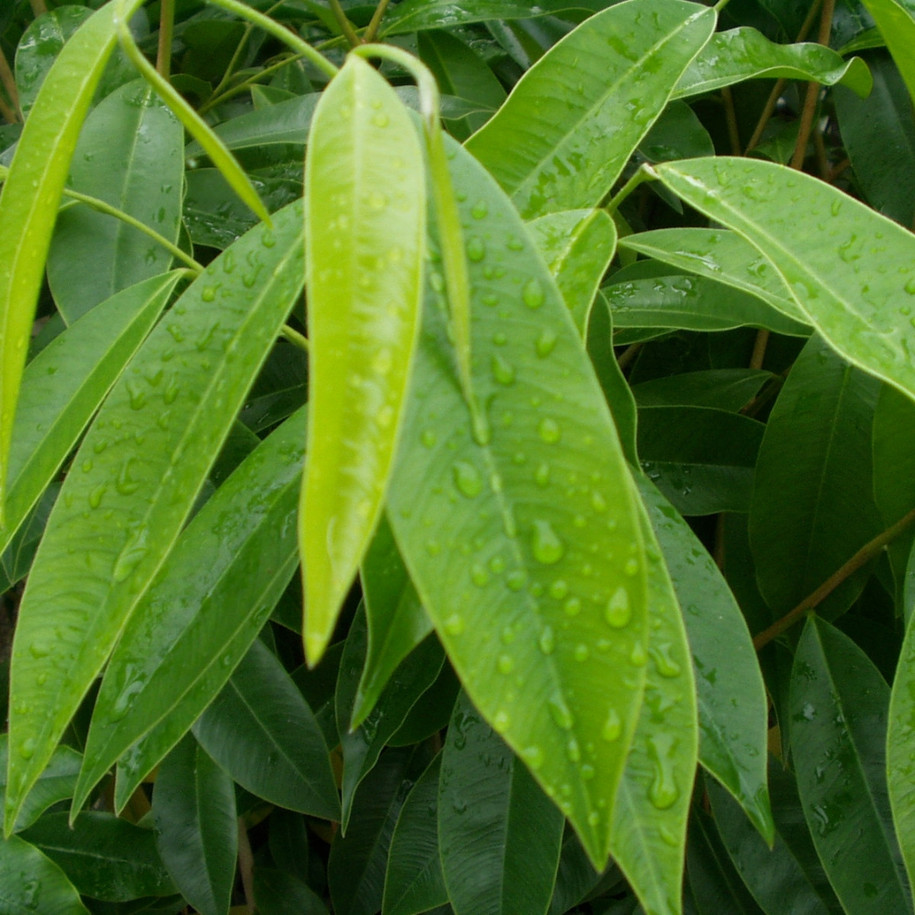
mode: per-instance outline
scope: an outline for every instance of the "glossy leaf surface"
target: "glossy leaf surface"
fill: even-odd
[[[676,0],[629,0],[590,17],[549,51],[521,79],[505,104],[487,124],[467,141],[466,147],[483,163],[528,219],[550,212],[597,205],[614,184],[632,152],[666,104],[676,80],[712,34],[716,15],[706,8]]]
[[[210,265],[204,275],[192,284],[149,337],[113,389],[82,444],[48,524],[21,607],[12,665],[11,748],[6,814],[7,825],[56,744],[63,729],[109,655],[133,609],[171,549],[249,387],[301,288],[301,209],[295,206],[275,215],[274,229],[256,228]],[[136,437],[145,444],[138,452]]]
[[[308,662],[316,664],[330,639],[337,616],[379,518],[397,438],[420,318],[425,222],[425,184],[423,160],[416,129],[391,88],[367,62],[354,56],[330,85],[316,111],[306,163],[306,237],[309,299],[310,377],[309,449],[303,486],[300,525],[306,596],[305,639]]]
[[[457,24],[466,24],[479,21],[509,19],[523,19],[571,10],[580,10],[594,12],[603,8],[603,0],[546,0],[535,5],[507,0],[462,0],[458,3],[441,0],[408,0],[397,5],[385,22],[382,34],[391,35]]]
[[[0,843],[0,908],[10,915],[33,915],[39,903],[48,915],[88,915],[88,910],[81,901],[78,893],[59,866],[44,855],[34,846],[16,836],[11,836]]]
[[[915,62],[912,58],[911,50],[915,41],[915,5],[909,0],[865,0],[864,5],[875,21],[908,89],[909,94],[915,104]]]
[[[889,796],[892,807],[893,820],[910,882],[915,871],[915,779],[915,762],[912,758],[911,748],[915,726],[915,637],[915,626],[910,613],[891,695],[886,746]]]
[[[463,684],[477,708],[530,767],[538,781],[571,818],[593,860],[602,864],[607,854],[608,819],[639,704],[644,668],[630,659],[646,627],[641,531],[631,498],[631,485],[609,414],[568,311],[517,215],[492,181],[467,154],[457,152],[452,165],[470,257],[473,383],[479,404],[485,404],[490,436],[480,445],[472,435],[470,415],[447,352],[443,303],[429,295],[415,371],[410,409],[389,498],[391,524],[417,591]]]

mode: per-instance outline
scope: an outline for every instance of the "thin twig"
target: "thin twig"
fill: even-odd
[[[733,96],[730,87],[726,86],[721,89],[722,100],[724,105],[725,114],[728,133],[732,154],[736,156],[741,155],[741,145]]]
[[[160,21],[156,69],[165,80],[169,80],[170,76],[172,43],[175,11],[174,0],[162,0],[160,12]]]
[[[2,48],[0,48],[0,83],[3,87],[9,99],[9,106],[0,96],[0,102],[3,102],[2,114],[11,123],[21,120],[19,112],[19,98],[14,76]]]
[[[253,854],[245,824],[244,817],[238,817],[238,865],[245,896],[245,902],[249,912],[253,914],[256,905],[253,886]]]
[[[828,597],[837,587],[874,558],[891,542],[908,528],[915,520],[914,508],[896,523],[882,532],[866,544],[813,592],[785,615],[753,639],[754,647],[759,650],[788,629],[808,611],[812,610]]]
[[[749,365],[749,368],[757,370],[762,368],[767,345],[770,337],[770,333],[768,329],[762,328],[758,330],[755,340],[754,346]]]
[[[36,18],[41,15],[42,15],[48,11],[45,0],[30,0],[30,4],[32,9],[33,14]]]
[[[627,347],[617,360],[620,370],[624,372],[625,370],[635,358],[641,349],[643,344],[639,342],[636,342]]]
[[[370,22],[363,36],[363,40],[367,43],[372,43],[375,39],[386,9],[390,0],[380,0],[377,6]]]
[[[352,47],[356,47],[362,43],[361,40],[354,30],[352,24],[347,17],[340,4],[339,0],[330,0],[331,8],[344,36]]]

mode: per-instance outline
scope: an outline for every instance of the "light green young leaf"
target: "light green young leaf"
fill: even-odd
[[[419,325],[425,231],[425,168],[416,128],[393,90],[365,60],[353,56],[326,90],[316,111],[305,168],[306,234],[309,306],[310,370],[309,444],[299,523],[305,586],[305,646],[309,664],[318,662],[331,636],[337,616],[380,515],[398,435]]]
[[[489,175],[465,152],[451,143],[451,164],[469,256],[474,392],[487,413],[489,439],[474,439],[470,410],[461,392],[447,334],[447,305],[434,291],[442,288],[441,277],[433,272],[407,418],[389,495],[389,516],[401,553],[422,601],[472,702],[530,768],[537,780],[571,819],[596,866],[603,867],[608,851],[609,818],[640,702],[645,667],[632,661],[647,627],[640,526],[629,477],[612,421],[570,314],[517,213]]]
[[[771,41],[754,28],[740,27],[716,33],[684,72],[672,94],[672,98],[682,98],[710,92],[751,78],[781,78],[820,82],[825,85],[843,84],[863,98],[870,93],[873,81],[867,65],[860,57],[845,61],[838,53],[823,45],[815,43],[779,44]]]
[[[0,529],[0,553],[6,548],[77,441],[107,392],[149,332],[182,274],[175,272],[144,281],[112,297],[52,341],[25,369],[11,443],[5,524]]]
[[[60,197],[65,183],[79,132],[106,63],[116,43],[115,4],[109,3],[87,20],[64,47],[45,79],[20,137],[11,167],[0,191],[0,307],[0,519],[6,499],[6,483],[13,422],[38,294],[43,280],[44,265]],[[122,4],[129,15],[140,7],[142,0],[127,0]]]
[[[584,336],[591,308],[600,282],[615,252],[617,235],[615,224],[604,210],[570,210],[545,215],[530,222],[528,228],[544,258],[580,333]]]
[[[912,753],[912,747],[915,740],[915,629],[914,616],[910,613],[891,694],[886,744],[888,787],[893,819],[906,869],[911,883],[915,874],[915,760]]]
[[[911,50],[915,45],[915,4],[910,0],[863,0],[864,6],[874,19],[901,74],[912,99],[915,104],[915,59]]]
[[[465,144],[511,196],[526,220],[557,210],[595,206],[609,192],[635,148],[663,110],[680,75],[713,33],[716,17],[714,10],[680,0],[628,0],[592,16],[554,46],[523,76],[502,108]]]
[[[446,0],[406,0],[394,7],[384,21],[382,34],[386,36],[483,21],[509,19],[524,19],[575,10],[597,12],[605,7],[605,0],[541,0],[536,5],[512,0],[464,0],[459,4]]]
[[[847,359],[915,397],[915,364],[910,351],[915,340],[911,318],[915,303],[915,281],[911,266],[915,259],[915,235],[838,190],[812,177],[773,163],[730,157],[661,164],[654,169],[662,181],[689,204],[744,236],[768,258],[787,285],[798,304],[829,343]],[[883,265],[883,271],[874,270],[873,264]]]
[[[298,557],[295,521],[304,452],[305,414],[300,410],[257,447],[204,505],[184,531],[126,625],[106,671],[96,702],[87,740],[85,761],[74,803],[76,811],[99,779],[120,758],[115,806],[119,811],[140,782],[179,740],[223,686],[252,643],[294,573]]]
[[[688,816],[699,742],[696,696],[690,652],[676,596],[647,516],[643,518],[648,558],[648,595],[650,607],[650,634],[640,656],[648,671],[642,708],[614,808],[610,851],[636,892],[645,910],[658,915],[675,915],[679,912]]]
[[[82,443],[53,510],[23,597],[11,661],[10,760],[5,828],[10,829],[25,795],[45,764],[69,720],[110,654],[131,614],[175,542],[249,388],[299,293],[302,282],[301,206],[295,204],[275,215],[275,230],[256,227],[211,264],[185,292],[148,338],[114,387]]]

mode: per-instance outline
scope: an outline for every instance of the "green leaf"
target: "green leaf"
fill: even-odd
[[[46,814],[21,835],[36,846],[62,869],[80,892],[95,899],[113,902],[132,900],[142,896],[167,895],[175,892],[175,888],[159,857],[156,847],[155,833],[101,811],[86,811],[71,828],[66,812]]]
[[[28,796],[17,820],[15,830],[19,831],[33,824],[44,811],[54,804],[73,796],[77,777],[82,761],[81,755],[67,745],[56,748],[47,767]],[[8,753],[8,740],[5,734],[0,736],[0,798],[5,792],[5,777]]]
[[[326,743],[310,708],[276,657],[259,641],[255,641],[223,690],[194,725],[194,734],[208,754],[248,791],[276,805],[332,820],[339,819],[339,803]]]
[[[77,891],[59,866],[32,845],[16,836],[11,836],[4,841],[0,839],[0,910],[9,915],[34,915],[40,903],[42,915],[89,915],[88,909],[82,904]]]
[[[457,915],[496,915],[523,912],[545,912],[552,894],[561,845],[564,819],[523,766],[472,705],[465,693],[461,693],[455,706],[442,755],[438,802],[438,826],[442,869],[449,899]]]
[[[758,298],[709,278],[673,275],[611,283],[603,288],[611,309],[614,328],[641,327],[675,328],[697,331],[722,331],[744,326],[762,327],[785,335],[806,336],[809,331],[806,326],[787,317]]]
[[[305,581],[305,646],[309,664],[317,663],[327,645],[342,604],[380,516],[398,434],[419,325],[425,228],[425,169],[416,129],[391,88],[364,59],[352,57],[324,94],[316,112],[306,163],[306,238],[309,300],[310,376],[309,448],[303,482],[300,535]]]
[[[798,357],[770,415],[760,449],[749,517],[749,532],[760,590],[776,617],[788,612],[822,583],[881,529],[871,493],[871,429],[880,382],[843,361],[819,336],[812,337]],[[843,612],[859,594],[867,575],[849,578],[827,600],[832,612]]]
[[[112,297],[56,338],[31,361],[24,371],[10,453],[5,525],[0,530],[0,551],[5,549],[63,463],[106,394],[149,332],[181,276],[179,271],[144,281]]]
[[[915,43],[915,4],[910,0],[863,0],[863,4],[874,20],[880,31],[906,85],[911,98],[915,103],[915,61],[912,56],[912,48]]]
[[[699,760],[739,802],[761,834],[771,841],[773,826],[766,784],[768,706],[763,682],[746,622],[734,597],[713,560],[686,522],[644,477],[637,480],[666,564],[683,617],[696,676],[700,739]]]
[[[819,855],[831,883],[846,911],[860,913],[910,912],[912,904],[899,851],[893,831],[887,784],[886,751],[887,716],[891,690],[865,654],[846,636],[815,616],[809,618],[798,645],[791,677],[791,746],[804,813]]]
[[[153,803],[158,851],[170,875],[186,900],[202,915],[219,915],[228,911],[234,882],[238,840],[234,786],[232,780],[205,752],[192,737],[187,736],[176,746],[163,763],[157,775]]]
[[[384,888],[383,915],[414,915],[447,903],[448,895],[441,864],[438,833],[438,793],[442,757],[439,753],[416,782],[403,804],[392,836]]]
[[[327,915],[327,910],[320,897],[301,880],[291,874],[270,868],[256,866],[253,875],[254,898],[256,898],[258,915],[286,915],[293,910],[298,915]]]
[[[673,99],[708,93],[744,80],[758,78],[775,78],[814,81],[829,86],[843,84],[862,98],[868,97],[873,82],[867,65],[860,57],[846,61],[838,54],[821,43],[775,44],[754,28],[740,27],[715,34],[688,67],[673,92]]]
[[[915,762],[912,757],[912,747],[915,736],[915,637],[915,626],[912,622],[913,615],[909,613],[905,637],[900,654],[890,701],[886,748],[888,784],[893,820],[910,882],[915,871],[915,807],[913,801]]]
[[[221,689],[250,646],[295,570],[298,554],[295,526],[306,417],[300,411],[260,445],[215,493],[187,527],[128,622],[113,653],[95,704],[76,801],[77,808],[97,781],[120,758],[116,808],[121,808],[141,781],[182,736]]]
[[[604,210],[572,210],[548,214],[528,223],[528,228],[545,260],[578,329],[583,335],[599,284],[615,251],[617,235],[613,221]]]
[[[10,729],[11,751],[5,824],[9,830],[19,804],[46,762],[67,723],[107,659],[127,621],[175,541],[251,383],[300,290],[302,279],[301,208],[294,206],[275,215],[275,229],[256,228],[209,266],[204,274],[190,286],[148,338],[112,390],[82,444],[50,518],[23,597],[12,658]]]
[[[610,853],[639,896],[645,910],[660,915],[679,913],[687,823],[699,742],[695,686],[686,635],[671,580],[662,560],[646,516],[644,521],[649,561],[650,636],[640,655],[648,673],[640,716],[614,808]]]
[[[491,436],[478,444],[449,350],[445,304],[433,293],[428,298],[406,424],[389,496],[389,519],[417,591],[470,698],[569,816],[598,867],[606,860],[610,811],[637,714],[644,671],[629,659],[645,635],[646,613],[640,527],[632,496],[632,486],[608,410],[566,306],[510,202],[469,155],[454,146],[451,166],[466,237],[479,239],[482,258],[468,258],[474,362],[473,386],[480,405],[485,407]],[[617,739],[599,739],[609,718],[620,723]],[[433,290],[442,285],[435,273],[430,279]]]
[[[0,235],[0,415],[0,515],[2,519],[14,414],[39,290],[43,280],[45,256],[79,132],[103,70],[116,42],[115,4],[108,4],[92,16],[64,46],[46,77],[18,142],[14,158],[0,192],[0,220],[5,228]],[[143,0],[125,0],[123,12],[129,16],[138,8]]]
[[[523,76],[505,104],[485,126],[467,141],[466,148],[480,160],[514,200],[523,217],[529,219],[552,211],[596,206],[615,183],[630,156],[663,109],[678,78],[711,35],[715,24],[715,12],[681,0],[630,0],[592,16],[552,48]]]
[[[638,406],[696,406],[738,412],[755,398],[764,384],[773,378],[772,374],[764,370],[744,369],[713,369],[686,373],[649,380],[632,385],[632,394]]]
[[[639,144],[638,154],[649,162],[656,162],[707,155],[714,155],[714,144],[707,130],[689,105],[681,101],[671,101],[665,108],[660,116]]]
[[[798,308],[784,282],[770,262],[751,244],[735,233],[723,229],[684,228],[660,229],[628,236],[620,239],[620,248],[642,253],[676,267],[742,290],[761,299],[778,311],[800,322],[807,322],[806,315]]]
[[[681,407],[646,406],[639,409],[638,445],[641,467],[649,478],[680,513],[689,516],[710,514],[723,511],[746,511],[749,506],[756,460],[764,429],[762,424],[748,417],[716,409],[689,406]]]
[[[763,252],[789,287],[798,304],[830,344],[848,360],[915,396],[915,364],[909,352],[912,310],[915,305],[915,283],[909,267],[915,258],[915,235],[820,180],[772,163],[727,157],[656,166],[657,175],[686,202],[738,232]],[[885,273],[871,269],[874,262],[886,265]]]
[[[102,101],[89,115],[80,134],[70,172],[70,189],[98,198],[124,212],[175,242],[178,238],[184,170],[183,129],[171,111],[161,103],[143,80],[125,85]],[[171,254],[142,232],[113,217],[84,206],[68,206],[58,217],[48,256],[48,279],[58,308],[68,324],[116,292],[169,269],[173,259]]]

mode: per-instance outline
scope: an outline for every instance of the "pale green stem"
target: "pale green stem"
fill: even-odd
[[[625,184],[617,194],[612,197],[605,207],[608,214],[612,216],[623,202],[627,199],[636,188],[646,181],[657,180],[657,176],[653,171],[650,166],[643,164],[632,176]]]
[[[307,337],[287,324],[280,331],[282,337],[300,349],[307,353],[309,350],[309,342]]]
[[[367,43],[372,43],[375,39],[387,7],[389,4],[389,0],[380,0],[377,6],[370,22],[363,36],[363,40]]]
[[[339,0],[330,0],[330,5],[340,29],[351,47],[355,48],[361,44],[361,40],[354,30],[352,24],[347,17],[340,4]]]

